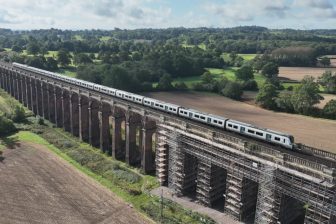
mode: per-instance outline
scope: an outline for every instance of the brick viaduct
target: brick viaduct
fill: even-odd
[[[262,143],[162,112],[101,93],[44,76],[37,73],[28,72],[14,68],[9,63],[0,63],[0,86],[36,114],[54,123],[65,130],[116,158],[132,165],[139,166],[147,173],[155,172],[160,183],[174,190],[178,196],[187,195],[196,199],[200,203],[206,206],[219,208],[236,220],[248,223],[290,223],[298,219],[302,223],[317,223],[336,224],[336,169],[335,171],[336,155],[322,150],[305,147],[313,156],[303,155]]]

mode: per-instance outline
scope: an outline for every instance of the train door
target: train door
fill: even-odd
[[[240,133],[244,133],[245,131],[245,127],[242,127],[241,125],[240,129]]]
[[[211,123],[211,118],[208,117],[207,119],[207,123]]]
[[[267,141],[271,141],[271,135],[270,134],[266,134],[266,139]]]

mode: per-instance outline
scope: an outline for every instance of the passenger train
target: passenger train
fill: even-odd
[[[233,132],[253,138],[269,142],[292,150],[294,146],[294,136],[274,131],[269,129],[261,128],[245,123],[227,118],[205,113],[192,109],[150,98],[120,90],[73,78],[68,77],[51,72],[17,63],[13,63],[13,67],[40,74],[69,83],[77,85],[119,98],[139,104],[162,111],[182,117],[202,123],[219,128],[224,130]]]

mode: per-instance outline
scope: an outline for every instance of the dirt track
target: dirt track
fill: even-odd
[[[97,183],[82,173],[78,171],[65,161],[58,157],[43,146],[27,143],[20,143],[22,144],[14,149],[7,149],[4,153],[4,159],[0,164],[0,224],[7,224],[30,223],[28,224],[41,223],[45,224],[52,223],[76,224],[95,223],[122,223],[129,224],[146,223],[145,219],[133,209],[119,199],[108,190]]]
[[[336,153],[336,143],[335,139],[336,135],[336,121],[324,119],[319,119],[305,116],[275,112],[267,110],[245,103],[229,99],[219,95],[199,93],[192,92],[188,93],[174,92],[158,92],[145,94],[148,96],[187,107],[198,109],[202,111],[215,114],[253,124],[259,126],[276,130],[294,135],[296,142],[304,143],[304,144],[324,149]]]

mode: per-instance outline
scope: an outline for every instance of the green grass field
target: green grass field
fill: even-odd
[[[62,68],[57,71],[57,73],[62,74],[66,76],[75,78],[77,76],[76,72],[76,68],[74,67],[70,67],[68,68]]]
[[[258,55],[256,54],[239,54],[237,55],[241,57],[246,61],[248,61],[253,59]],[[229,61],[231,60],[229,56],[231,54],[227,53],[223,53],[221,56],[225,61]]]

